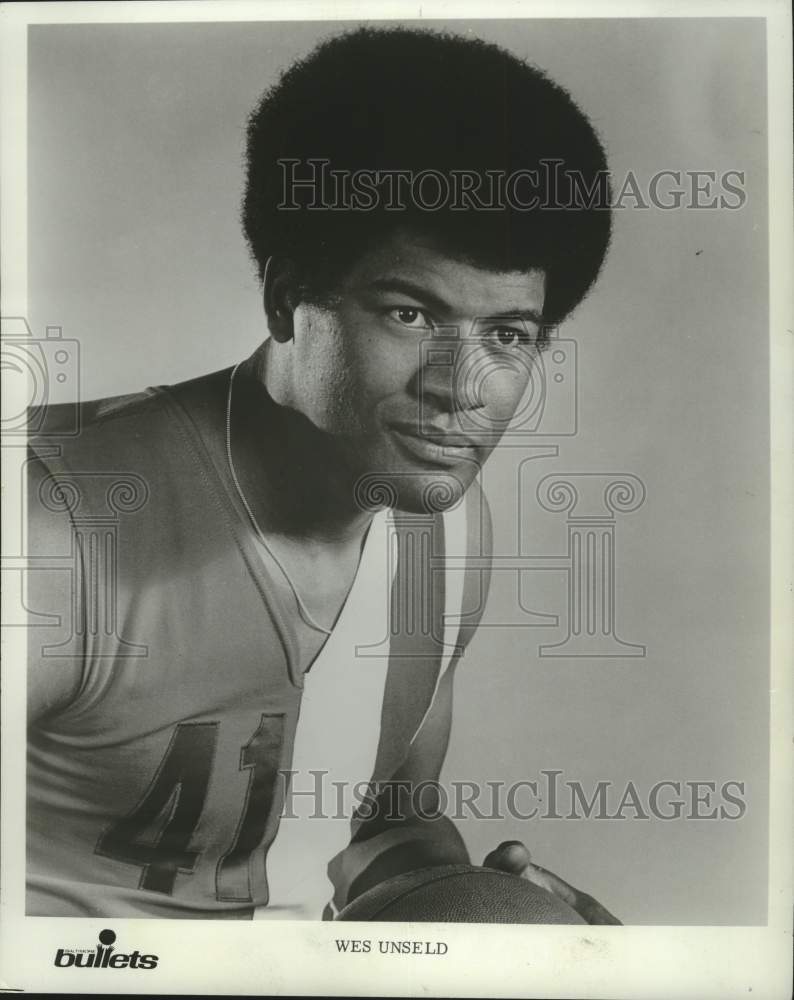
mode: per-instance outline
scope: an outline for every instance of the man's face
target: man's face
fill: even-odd
[[[498,441],[521,400],[531,376],[544,301],[545,276],[541,271],[499,273],[483,270],[445,255],[421,237],[401,232],[361,258],[345,276],[331,305],[299,304],[294,313],[295,382],[292,403],[317,427],[329,435],[342,460],[360,482],[359,498],[369,496],[377,500],[391,494],[391,505],[416,512],[458,500]],[[376,484],[385,486],[387,493],[378,493]]]

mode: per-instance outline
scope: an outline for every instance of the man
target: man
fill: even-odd
[[[333,38],[288,70],[249,118],[243,226],[262,284],[268,337],[251,357],[230,369],[135,396],[84,404],[79,436],[58,438],[58,412],[31,445],[29,535],[32,557],[75,556],[73,573],[32,572],[28,605],[49,624],[30,627],[28,913],[44,915],[203,917],[331,917],[360,892],[394,874],[469,857],[452,823],[393,793],[437,781],[450,735],[453,674],[486,602],[489,511],[474,479],[522,400],[548,331],[583,298],[598,273],[608,244],[611,220],[603,205],[571,203],[569,174],[591,187],[607,174],[603,151],[588,122],[567,94],[537,71],[492,45],[424,32],[364,30]],[[487,863],[523,873],[566,898],[592,922],[617,922],[593,900],[531,863],[523,845],[508,841],[487,857]],[[348,790],[372,790],[339,807]],[[52,637],[53,620],[66,629],[60,641]]]

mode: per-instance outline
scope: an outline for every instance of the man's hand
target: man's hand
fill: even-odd
[[[576,889],[553,873],[531,862],[530,853],[523,843],[516,841],[505,841],[487,855],[483,862],[484,866],[498,869],[518,875],[545,889],[560,898],[578,913],[588,924],[600,924],[621,925],[621,921],[616,918],[591,896]]]

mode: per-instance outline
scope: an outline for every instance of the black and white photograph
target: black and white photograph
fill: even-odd
[[[416,6],[235,3],[9,3],[0,8],[3,57],[3,747],[0,987],[14,991],[386,996],[786,998],[791,982],[791,264],[791,12],[773,0],[750,10],[735,4],[607,5]]]

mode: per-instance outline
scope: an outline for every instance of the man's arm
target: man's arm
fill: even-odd
[[[354,822],[351,843],[330,862],[328,871],[335,888],[334,903],[338,911],[369,888],[396,875],[434,865],[472,863],[464,843],[453,822],[440,814],[434,817],[433,784],[438,782],[448,745],[452,719],[454,674],[460,658],[455,656],[441,680],[430,711],[411,744],[408,753],[368,817]],[[482,864],[511,872],[533,882],[562,899],[591,924],[617,924],[621,923],[590,895],[577,889],[550,871],[532,863],[526,846],[516,841],[505,841],[487,855]],[[485,566],[492,550],[491,522],[487,502],[476,483],[467,496],[470,529],[468,543],[469,554],[478,557],[475,568],[467,569],[463,607],[478,610],[467,616],[457,639],[464,649],[475,633],[483,613],[491,575]]]
[[[435,808],[444,806],[443,800],[438,802],[437,788],[449,741],[453,711],[453,686],[456,669],[481,620],[486,604],[490,581],[489,559],[492,551],[492,527],[489,508],[483,491],[475,479],[465,495],[465,540],[445,541],[445,553],[457,556],[467,555],[461,602],[462,617],[455,642],[460,652],[452,657],[440,680],[429,710],[400,761],[367,814],[354,821],[351,843],[329,863],[329,876],[335,887],[334,903],[339,909],[370,887],[395,875],[433,865],[471,863],[468,852],[456,825]],[[402,669],[406,671],[405,687],[409,689],[418,676],[408,660],[404,668],[396,664],[397,680]],[[406,736],[395,731],[395,741]]]
[[[335,887],[334,903],[338,910],[371,887],[393,876],[425,867],[444,864],[470,863],[469,853],[453,821],[438,813],[437,786],[448,745],[451,726],[454,669],[457,663],[453,661],[442,678],[430,711],[413,741],[403,762],[389,781],[378,787],[378,796],[364,803],[360,818],[354,821],[354,832],[349,845],[329,863],[329,876]]]
[[[45,461],[30,451],[26,469],[27,505],[26,557],[29,561],[26,576],[25,605],[28,613],[27,630],[27,712],[29,725],[66,705],[78,691],[83,671],[83,658],[79,656],[51,656],[46,652],[70,635],[74,627],[75,589],[83,586],[79,554],[76,549],[72,521],[67,509],[60,510],[57,503],[45,503],[43,497],[53,498],[56,487],[53,476]]]

